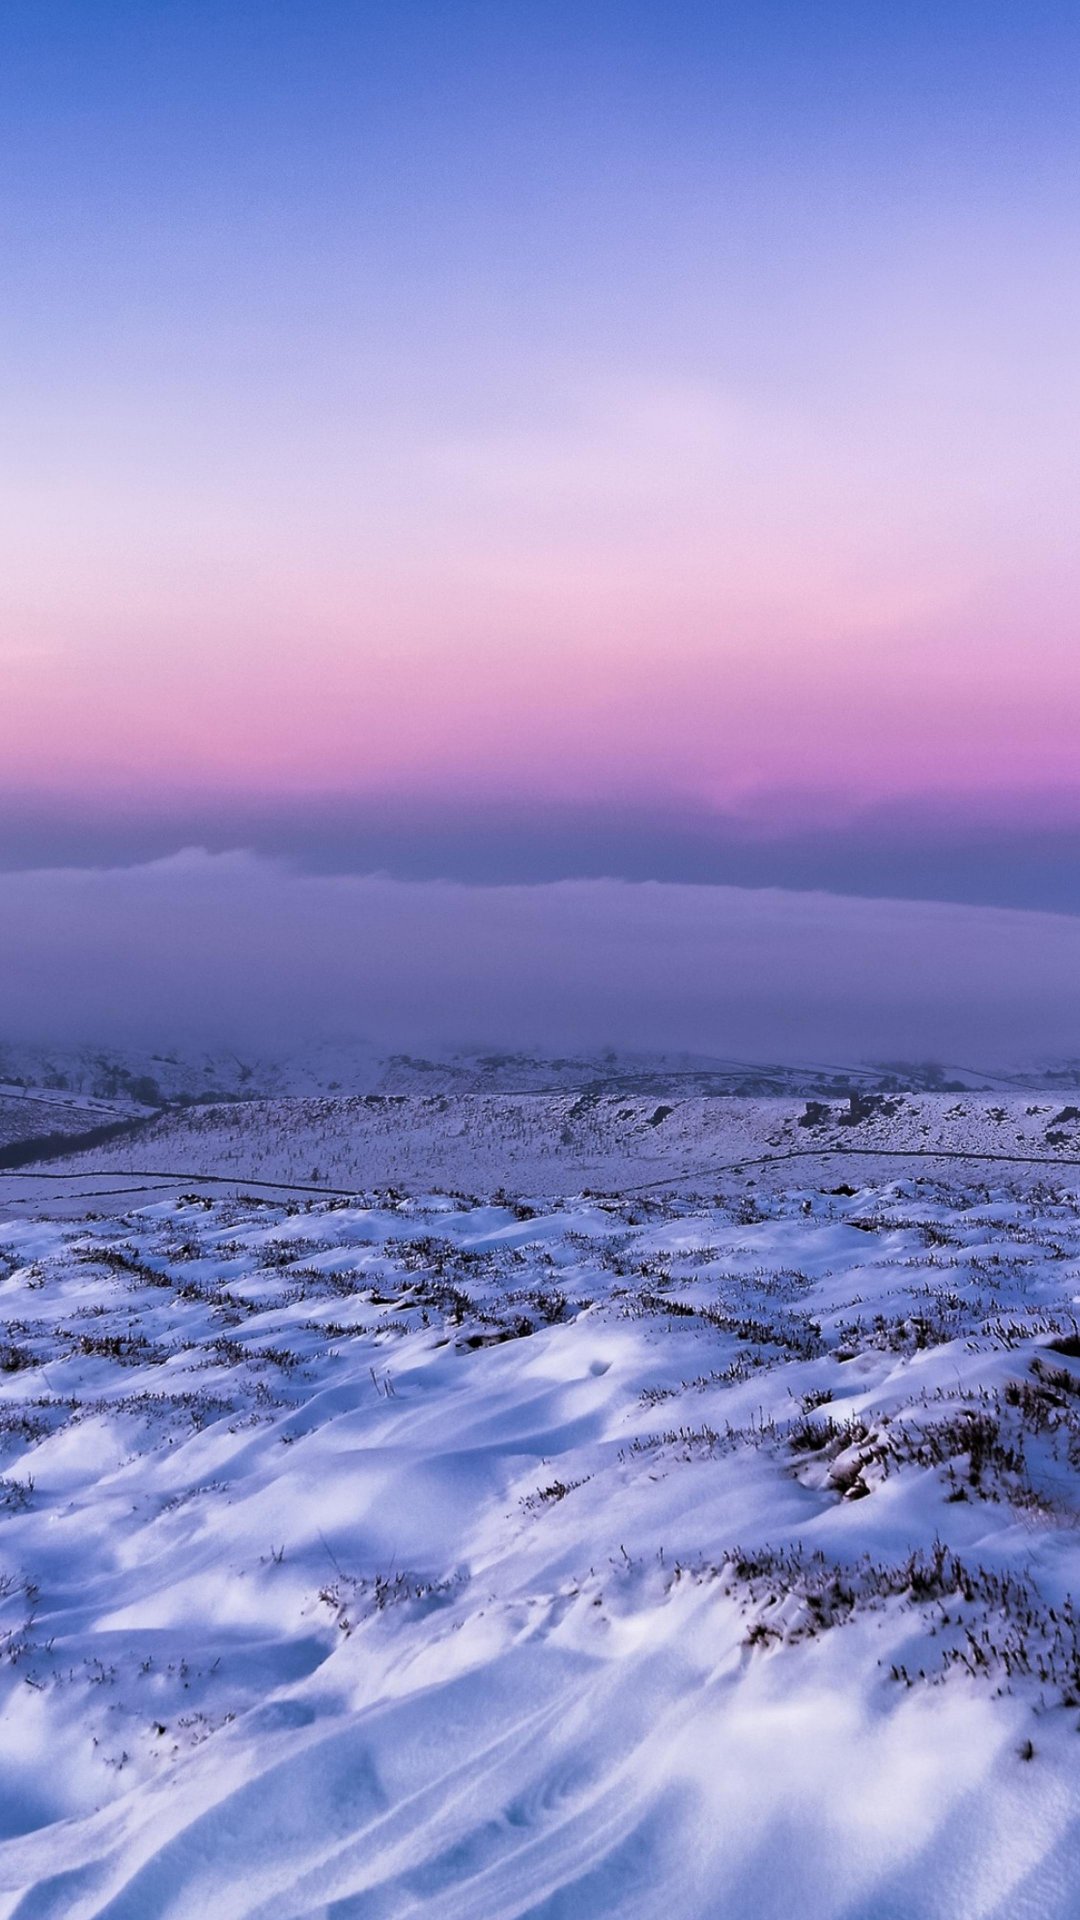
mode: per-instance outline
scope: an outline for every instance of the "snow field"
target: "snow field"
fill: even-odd
[[[641,1187],[689,1183],[710,1194],[738,1167],[781,1185],[818,1180],[837,1167],[832,1183],[850,1177],[879,1181],[908,1170],[902,1162],[914,1156],[954,1156],[987,1155],[1000,1164],[1072,1165],[1080,1177],[1080,1107],[1048,1095],[902,1094],[857,1105],[854,1120],[846,1099],[666,1097],[581,1092],[561,1094],[370,1095],[350,1098],[253,1101],[168,1112],[138,1133],[51,1164],[48,1185],[61,1167],[79,1176],[107,1172],[275,1182],[356,1192],[392,1186],[414,1193],[434,1188],[492,1194],[502,1188],[555,1198],[589,1189],[617,1194]]]
[[[0,1915],[26,1920],[187,1916],[338,1920],[755,1916],[841,1920],[1073,1914],[1080,1853],[1080,1634],[1068,1596],[1080,1594],[1080,1205],[1071,1189],[966,1177],[836,1191],[807,1184],[714,1200],[392,1197],[360,1203],[252,1201],[191,1191],[97,1217],[0,1219]]]

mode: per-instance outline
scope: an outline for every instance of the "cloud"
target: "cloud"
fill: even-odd
[[[843,792],[764,789],[727,809],[669,796],[648,802],[631,794],[571,799],[458,796],[451,792],[262,794],[126,792],[98,795],[0,791],[0,869],[134,866],[164,859],[186,845],[221,853],[237,847],[323,875],[386,873],[403,880],[454,880],[477,886],[592,879],[615,879],[939,901],[1080,913],[1080,792],[991,791],[970,795],[937,792],[863,806]]]
[[[340,1033],[407,1048],[445,1043],[693,1048],[744,1058],[977,1057],[998,1061],[1080,1050],[1080,920],[1054,914],[741,888],[595,880],[510,887],[304,874],[250,853],[189,852],[124,869],[33,871],[0,875],[4,1033],[11,1039],[194,1040],[286,1048],[308,1037]]]

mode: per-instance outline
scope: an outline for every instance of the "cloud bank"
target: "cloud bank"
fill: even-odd
[[[219,853],[240,847],[319,875],[388,873],[401,880],[449,879],[480,886],[604,878],[958,902],[1080,914],[1080,790],[932,792],[867,802],[850,793],[764,788],[725,808],[686,796],[599,795],[565,799],[504,793],[496,802],[443,792],[176,793],[169,790],[47,793],[0,788],[0,870],[145,865],[194,846]]]
[[[690,1048],[741,1058],[977,1057],[995,1062],[1080,1051],[1080,919],[1043,913],[766,890],[602,880],[505,887],[301,873],[249,853],[190,852],[125,869],[35,871],[0,875],[0,1033],[10,1039],[162,1043],[176,1039],[275,1047],[336,1032],[400,1048],[455,1044]]]

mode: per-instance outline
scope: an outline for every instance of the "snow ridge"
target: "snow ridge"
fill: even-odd
[[[126,1210],[51,1219],[23,1209],[0,1224],[0,1914],[31,1920],[220,1915],[255,1920],[429,1914],[436,1920],[612,1915],[980,1916],[1072,1914],[1078,1853],[1080,1502],[1080,1205],[1073,1187],[1008,1181],[991,1177],[746,1187],[720,1198],[455,1199],[429,1192],[353,1203],[167,1193]]]

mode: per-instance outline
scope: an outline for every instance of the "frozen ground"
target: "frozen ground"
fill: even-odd
[[[557,1094],[379,1095],[221,1104],[173,1111],[147,1121],[138,1133],[53,1165],[38,1191],[51,1189],[63,1164],[82,1177],[105,1173],[279,1183],[349,1192],[388,1186],[492,1193],[500,1188],[556,1196],[585,1189],[617,1192],[676,1183],[709,1193],[739,1166],[782,1184],[856,1164],[865,1178],[886,1178],[918,1157],[988,1155],[987,1164],[1080,1168],[1080,1096],[918,1093],[826,1099],[680,1097],[580,1091]],[[33,1189],[28,1176],[19,1191]]]
[[[830,1094],[854,1086],[872,1090],[885,1088],[1052,1092],[1078,1086],[1080,1062],[1063,1060],[1007,1066],[952,1063],[821,1061],[800,1064],[740,1061],[704,1055],[603,1050],[565,1053],[450,1048],[428,1055],[387,1051],[361,1039],[338,1037],[293,1044],[276,1054],[226,1048],[19,1044],[0,1039],[0,1081],[100,1098],[136,1101],[318,1097],[363,1094],[553,1093],[586,1089],[668,1096],[673,1092],[739,1096]]]
[[[0,1150],[26,1140],[48,1136],[74,1136],[100,1126],[133,1117],[141,1110],[131,1104],[57,1092],[44,1089],[28,1089],[0,1084]]]
[[[1075,1915],[1080,1855],[1080,1630],[1068,1595],[1080,1593],[1080,1210],[1075,1187],[994,1166],[932,1179],[807,1178],[794,1161],[787,1186],[730,1180],[725,1198],[269,1200],[174,1187],[89,1202],[61,1181],[54,1215],[0,1197],[0,1915],[20,1920],[165,1919],[325,1920],[593,1920],[593,1916],[752,1920],[1056,1920]]]

